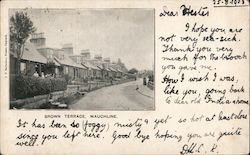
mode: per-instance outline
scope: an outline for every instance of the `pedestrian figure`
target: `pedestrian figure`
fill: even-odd
[[[110,80],[111,79],[110,81],[112,86],[113,84],[113,78],[111,76]]]
[[[148,84],[146,82],[146,78],[144,76],[143,81],[143,85],[144,85]]]

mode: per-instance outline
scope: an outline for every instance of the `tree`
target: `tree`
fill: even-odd
[[[33,23],[28,16],[27,13],[21,12],[16,12],[10,19],[10,27],[9,25],[10,33],[10,50],[14,53],[15,53],[17,60],[17,67],[16,65],[17,70],[17,74],[20,74],[20,61],[23,55],[24,47],[25,43],[28,38],[30,34],[34,33],[36,30],[36,29],[33,25]]]
[[[129,70],[128,73],[133,74],[139,73],[137,72],[139,71],[135,68],[133,68]]]

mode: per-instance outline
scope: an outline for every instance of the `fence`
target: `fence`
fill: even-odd
[[[80,91],[83,92],[87,92],[91,91],[104,87],[112,85],[120,84],[132,81],[135,79],[122,79],[122,80],[106,81],[102,81],[86,83],[81,85],[69,85],[67,86],[66,95],[70,95],[75,93],[76,92]]]

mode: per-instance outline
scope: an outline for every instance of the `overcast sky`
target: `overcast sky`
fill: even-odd
[[[48,46],[55,48],[60,48],[63,43],[73,43],[74,50],[74,54],[79,54],[81,49],[90,49],[92,58],[96,54],[100,54],[104,57],[110,57],[111,60],[116,61],[119,57],[124,62],[128,69],[135,67],[138,69],[152,69],[154,58],[154,13],[152,9],[79,9],[75,10],[69,9],[65,10],[59,9],[51,9],[47,10],[43,9],[28,9],[27,12],[38,32],[44,32],[45,34],[47,47]],[[9,12],[11,16],[16,9]]]

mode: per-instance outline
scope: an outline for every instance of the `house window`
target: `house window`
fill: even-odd
[[[74,80],[76,76],[76,70],[77,69],[73,68],[74,74]]]
[[[57,68],[55,68],[55,72],[57,76],[59,73],[59,69]]]
[[[68,74],[68,67],[66,65],[64,68],[64,74]]]
[[[77,68],[74,68],[74,78],[75,78],[79,77],[79,73]]]
[[[79,79],[79,69],[77,69],[77,76]]]
[[[21,73],[26,73],[26,66],[27,68],[26,63],[22,62],[21,62],[20,65],[20,69]]]

